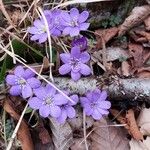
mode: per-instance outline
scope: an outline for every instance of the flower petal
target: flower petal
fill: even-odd
[[[71,57],[80,58],[80,53],[81,55],[80,48],[76,46],[74,47],[72,47],[71,52]]]
[[[92,110],[90,106],[86,104],[86,108],[85,106],[84,109],[86,115],[89,116],[93,114],[93,108]]]
[[[78,95],[74,95],[76,94],[73,95],[69,97],[76,103],[72,103],[71,101],[68,101],[68,104],[72,106],[77,104],[79,100],[79,99]]]
[[[57,118],[61,115],[61,111],[60,107],[56,106],[52,106],[50,107],[51,113],[50,111],[51,116]]]
[[[71,106],[66,108],[67,116],[70,118],[74,118],[76,114],[75,109]]]
[[[92,115],[92,117],[96,120],[100,120],[102,117],[101,113],[96,109],[94,109]]]
[[[32,78],[27,79],[28,84],[32,87],[30,88],[36,88],[40,87],[41,83],[40,80],[39,80],[36,78],[32,77]]]
[[[81,23],[82,23],[86,21],[89,16],[89,12],[88,11],[84,11],[79,15],[78,22]]]
[[[36,34],[31,37],[31,41],[35,41],[39,39],[41,36],[41,34]]]
[[[107,96],[107,92],[106,91],[102,91],[100,97],[99,96],[99,101],[103,101],[106,100]]]
[[[80,66],[80,73],[86,76],[91,74],[91,68],[85,64],[82,63]]]
[[[92,99],[97,101],[99,98],[101,94],[101,91],[98,89],[97,89],[93,91],[92,94]]]
[[[81,59],[82,64],[83,63],[87,63],[90,59],[90,55],[86,52],[82,52],[84,53],[81,53],[80,57]]]
[[[67,114],[65,110],[63,110],[62,109],[61,114],[57,119],[58,122],[61,123],[65,123],[65,122],[67,118]]]
[[[63,35],[67,35],[71,33],[69,32],[71,32],[72,28],[67,26],[68,27],[64,28],[62,35],[63,33]]]
[[[62,65],[59,69],[59,73],[62,75],[64,75],[70,72],[71,71],[71,67],[70,64],[66,64]]]
[[[111,103],[108,101],[99,101],[98,104],[99,108],[105,109],[109,109],[111,107]]]
[[[35,97],[31,98],[28,100],[29,106],[33,109],[38,109],[42,106],[42,102],[39,98]]]
[[[26,69],[24,73],[24,76],[22,76],[26,79],[30,78],[35,76],[35,73],[30,69]]]
[[[25,99],[31,97],[33,94],[32,90],[30,86],[31,85],[26,84],[28,85],[25,85],[22,89],[22,97]]]
[[[78,27],[73,27],[72,29],[71,27],[70,35],[71,37],[78,36],[80,31]]]
[[[38,19],[34,21],[34,25],[35,27],[40,28],[44,26],[44,23],[40,20]]]
[[[109,113],[109,111],[105,109],[103,109],[97,108],[97,109],[99,112],[100,113],[103,115],[108,115]]]
[[[76,8],[72,8],[70,11],[70,15],[73,20],[77,20],[79,16],[79,10]]]
[[[63,63],[69,63],[70,58],[70,54],[68,53],[62,53],[61,55],[60,53],[60,58]]]
[[[79,25],[80,30],[84,31],[88,29],[90,25],[90,23],[83,23]]]
[[[65,104],[68,102],[67,98],[66,98],[61,94],[56,94],[54,97],[54,102],[56,105],[60,105]]]
[[[83,108],[85,104],[89,102],[89,100],[85,97],[80,97],[80,102],[82,106]]]
[[[42,33],[39,39],[39,43],[42,43],[46,41],[48,37],[47,33],[43,33],[43,35]]]
[[[61,16],[63,20],[69,23],[70,21],[71,23],[71,19],[72,20],[70,15],[66,12],[64,12],[66,11],[62,12]]]
[[[78,81],[80,79],[81,75],[79,72],[75,73],[76,72],[71,71],[71,77],[74,81]]]
[[[45,118],[49,116],[51,111],[50,112],[50,107],[46,105],[42,105],[39,110],[40,115]]]
[[[52,96],[55,95],[56,91],[56,89],[49,84],[47,84],[45,90],[48,96]]]
[[[14,73],[16,76],[23,77],[24,73],[24,70],[22,66],[17,66],[14,71]]]
[[[27,29],[27,33],[28,32],[31,34],[37,34],[38,32],[38,28],[34,27],[30,27]]]
[[[18,77],[14,75],[7,75],[6,79],[6,83],[10,85],[16,85],[17,83],[17,81]]]
[[[33,92],[39,99],[43,100],[46,96],[47,93],[46,92],[44,87],[40,87],[38,88],[33,90]]]
[[[16,86],[12,86],[10,89],[9,93],[13,96],[17,96],[21,94],[21,87],[18,85],[14,85]]]

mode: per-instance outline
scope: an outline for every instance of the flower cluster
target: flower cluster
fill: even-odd
[[[106,91],[101,91],[97,89],[96,90],[87,92],[85,96],[79,97],[77,94],[71,95],[65,91],[63,92],[73,101],[71,102],[65,97],[48,84],[44,86],[41,84],[40,80],[35,77],[35,73],[29,69],[25,69],[21,66],[17,66],[14,71],[14,74],[9,74],[6,78],[6,83],[10,86],[10,94],[14,96],[21,96],[25,99],[29,98],[28,99],[29,106],[34,110],[38,110],[40,115],[44,118],[50,116],[56,119],[60,123],[65,123],[67,118],[74,118],[76,115],[75,106],[79,102],[83,108],[86,115],[91,116],[96,120],[101,119],[102,115],[106,115],[110,112],[107,110],[111,107],[111,103],[107,99],[107,95]],[[72,8],[69,12],[62,10],[58,9],[50,11],[51,10],[44,10],[44,18],[40,18],[34,21],[34,26],[29,28],[28,32],[32,34],[31,40],[35,41],[38,40],[40,44],[44,42],[48,39],[47,28],[44,21],[46,17],[47,24],[48,22],[48,29],[51,35],[53,36],[70,35],[71,37],[78,36],[80,32],[85,30],[89,27],[89,23],[85,23],[89,15],[88,11],[84,11],[80,14],[77,8]],[[91,68],[87,65],[90,59],[90,55],[87,51],[87,39],[84,37],[78,37],[73,40],[71,44],[71,49],[70,53],[61,53],[60,58],[63,64],[59,69],[59,73],[62,75],[70,74],[72,79],[77,82],[82,76],[87,76],[92,73]]]
[[[30,107],[36,110],[38,109],[41,116],[45,118],[46,117],[51,116],[57,119],[59,123],[64,123],[67,118],[67,117],[71,118],[75,117],[75,110],[72,106],[76,104],[78,101],[78,97],[77,95],[73,95],[69,97],[76,103],[73,103],[71,102],[59,93],[52,87],[49,85],[44,86],[46,87],[41,87],[37,89],[34,90],[35,97],[30,98],[28,102]]]
[[[44,15],[48,24],[48,28],[51,35],[54,36],[66,35],[70,35],[72,37],[79,35],[80,31],[84,31],[87,30],[90,24],[85,22],[87,19],[89,15],[88,11],[84,11],[80,14],[78,10],[79,9],[73,8],[69,11],[71,12],[67,12],[63,10],[58,9],[50,11],[51,10],[46,10],[44,11]],[[28,29],[27,31],[31,34],[32,34],[31,40],[35,41],[38,40],[40,44],[41,43],[45,42],[47,39],[48,38],[46,26],[43,18],[42,17],[34,21],[34,26],[29,28]]]

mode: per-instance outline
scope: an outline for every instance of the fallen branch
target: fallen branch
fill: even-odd
[[[103,80],[107,77],[103,76],[97,80],[93,78],[81,78],[78,82],[74,82],[74,81],[68,78],[61,78],[63,77],[54,78],[55,82],[55,83],[58,87],[60,89],[69,91],[71,93],[78,93],[82,95],[86,93],[86,92],[90,90],[94,90],[96,88],[102,86],[100,85],[104,85],[104,86],[100,88],[104,88],[108,91],[109,97],[110,99],[117,100],[127,100],[125,99],[133,100],[150,101],[150,80],[149,78],[141,79],[139,78],[123,79],[117,77],[115,78],[114,76],[107,78],[106,84]]]
[[[17,134],[18,138],[21,143],[22,147],[23,150],[32,150],[34,149],[33,146],[32,140],[29,129],[25,121],[23,120],[22,119],[20,126],[18,130],[19,131],[14,134]],[[8,113],[9,113],[12,118],[18,121],[20,119],[20,115],[17,113],[15,111],[9,103],[9,101],[8,97],[7,97],[4,102],[4,110]],[[12,140],[14,139],[9,139]],[[8,147],[7,148],[8,150]]]

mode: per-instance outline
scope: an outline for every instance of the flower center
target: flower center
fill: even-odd
[[[74,26],[78,26],[77,20],[75,19],[74,18],[71,22],[71,26],[76,27]]]
[[[80,62],[80,60],[75,58],[72,58],[70,61],[70,65],[71,65],[73,69],[78,69]]]
[[[53,101],[53,98],[51,97],[47,97],[45,100],[45,104],[47,105],[51,105]]]
[[[26,80],[22,78],[21,77],[18,81],[18,84],[22,86],[26,84]]]
[[[94,103],[95,102],[91,103],[91,107],[93,108],[97,105],[96,102]]]

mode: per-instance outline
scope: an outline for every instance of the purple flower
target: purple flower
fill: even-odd
[[[91,116],[96,120],[97,120],[101,119],[102,115],[106,115],[110,112],[106,109],[109,109],[111,107],[111,103],[110,102],[106,100],[107,96],[107,95],[106,91],[102,91],[102,92],[99,90],[97,89],[93,91],[86,94],[86,97],[81,97],[80,100],[82,106],[86,114],[86,115]]]
[[[89,16],[89,15],[88,11],[84,11],[80,14],[79,15],[79,10],[75,8],[72,8],[70,11],[70,13],[66,12],[63,12],[61,16],[62,16],[61,24],[65,27],[63,31],[64,36],[65,35],[69,35],[69,33],[71,37],[79,35],[79,32],[82,30],[83,31],[87,30],[90,24],[85,22]]]
[[[20,66],[17,66],[19,67],[16,67],[14,71],[14,75],[7,75],[6,80],[7,84],[12,86],[11,87],[9,93],[14,96],[16,96],[20,95],[24,98],[27,98],[32,96],[33,92],[32,88],[34,89],[39,87],[41,84],[41,82],[33,76],[35,76],[35,72],[34,74],[30,69],[26,69],[26,70],[22,68],[24,67]]]
[[[62,75],[63,75],[67,74],[71,72],[71,76],[74,81],[76,81],[80,79],[81,75],[81,74],[85,76],[89,75],[91,74],[91,70],[89,66],[84,63],[87,63],[90,59],[90,55],[86,52],[80,52],[80,48],[78,47],[73,47],[71,50],[71,54],[69,53],[64,53],[60,54],[60,57],[63,63],[66,63],[62,65],[59,69],[59,73]]]
[[[55,89],[49,85],[45,86],[47,87],[41,87],[37,89],[34,90],[34,93],[36,97],[31,98],[28,102],[30,107],[35,110],[39,109],[39,112],[42,117],[44,117],[44,118],[49,116],[49,115],[55,118],[58,118],[60,116],[61,112],[60,105],[62,105],[66,103],[67,101],[68,100],[61,97],[64,97],[60,94],[57,94]]]
[[[80,37],[82,38],[74,39],[71,44],[73,48],[74,47],[76,46],[79,47],[81,51],[83,51],[87,49],[87,39],[84,37]]]
[[[47,31],[44,20],[45,19],[42,18],[38,19],[34,21],[34,25],[33,27],[29,27],[27,31],[31,34],[32,34],[31,40],[34,41],[38,40],[40,44],[41,43],[42,43],[46,41],[48,37]],[[51,34],[53,34],[54,30],[54,23],[53,23],[51,11],[47,10],[46,11],[45,9],[44,14],[49,26],[48,25],[50,33]]]
[[[75,109],[72,107],[77,104],[78,100],[78,96],[77,95],[73,95],[69,97],[75,102],[74,105],[71,101],[67,100],[66,103],[60,106],[61,110],[61,114],[57,119],[59,123],[65,123],[65,122],[67,118],[67,117],[72,118],[74,118],[76,114]],[[65,97],[64,98],[65,100]]]

